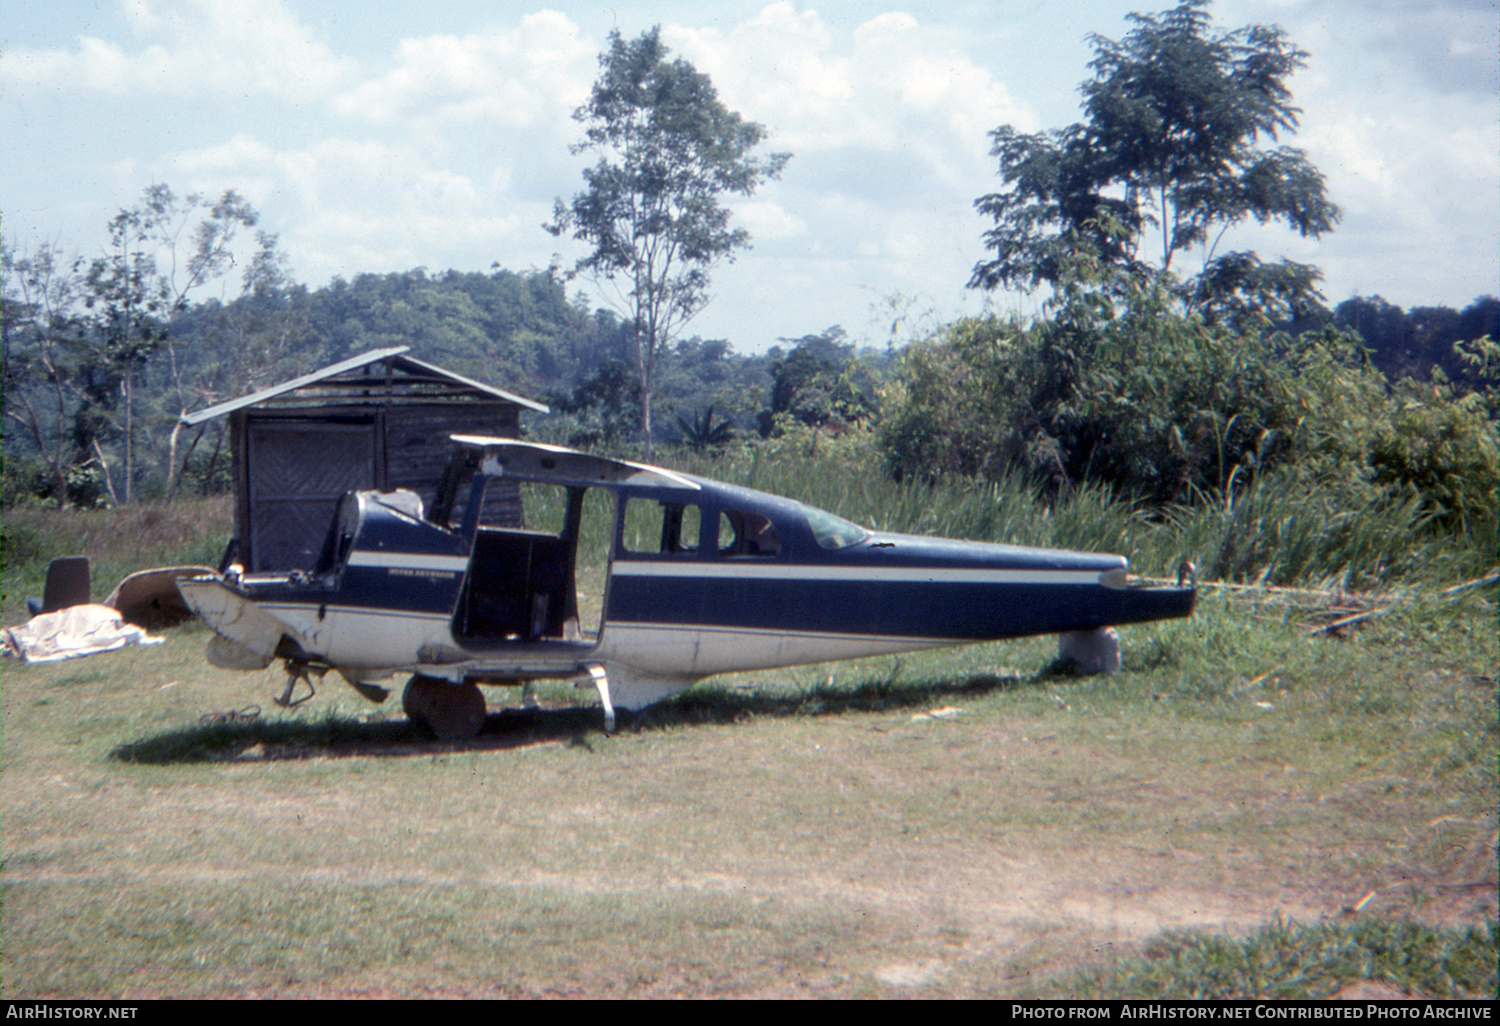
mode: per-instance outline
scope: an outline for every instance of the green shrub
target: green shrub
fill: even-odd
[[[1463,538],[1494,555],[1497,496],[1497,459],[1493,395],[1456,396],[1445,384],[1393,396],[1384,376],[1368,362],[1356,336],[1331,329],[1294,336],[1262,326],[1230,328],[1186,312],[1166,288],[1101,269],[1080,257],[1041,316],[1028,324],[991,317],[957,321],[909,348],[887,393],[878,441],[888,468],[898,480],[974,477],[997,481],[1018,473],[1060,498],[1089,483],[1162,512],[1184,506],[1208,512],[1219,508],[1242,527],[1211,554],[1216,576],[1238,578],[1273,567],[1274,578],[1302,578],[1315,565],[1369,565],[1374,556],[1355,552],[1392,539],[1384,525]],[[1273,489],[1294,491],[1295,517]],[[1388,558],[1399,561],[1411,546],[1400,543]]]
[[[1368,438],[1383,422],[1385,379],[1363,360],[1356,337],[1332,331],[1294,336],[1266,330],[1235,331],[1183,312],[1166,290],[1131,280],[1090,278],[1079,273],[1061,285],[1044,316],[1027,325],[990,318],[959,321],[909,349],[884,413],[882,444],[895,475],[963,474],[996,477],[1018,470],[1060,492],[1092,480],[1159,505],[1186,500],[1195,493],[1231,490],[1268,468],[1316,457],[1338,473],[1361,473]]]
[[[1483,399],[1476,393],[1457,399],[1445,385],[1422,389],[1428,394],[1407,393],[1391,420],[1377,431],[1369,454],[1376,482],[1391,484],[1419,498],[1439,523],[1450,530],[1494,536],[1500,469],[1494,422],[1487,415]]]

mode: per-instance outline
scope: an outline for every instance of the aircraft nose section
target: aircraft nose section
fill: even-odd
[[[254,602],[225,586],[220,578],[215,575],[177,581],[177,587],[187,605],[212,628],[218,636],[266,660],[272,657],[283,635],[292,631],[288,626],[259,608]]]

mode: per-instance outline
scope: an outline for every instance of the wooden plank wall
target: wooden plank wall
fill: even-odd
[[[519,407],[509,403],[483,400],[470,402],[239,410],[230,415],[235,477],[237,560],[251,570],[311,569],[338,498],[349,488],[411,489],[430,505],[454,449],[449,435],[460,433],[516,437],[519,432]],[[484,522],[504,526],[523,526],[519,490],[509,482],[507,486],[488,490]],[[349,435],[353,423],[367,423],[367,440],[357,442]],[[351,455],[368,468],[368,473],[350,471]],[[283,453],[275,450],[276,441],[292,447]]]
[[[505,402],[471,402],[463,405],[391,406],[386,413],[386,447],[387,489],[408,488],[418,493],[429,508],[453,452],[450,436],[457,433],[517,437],[519,433],[519,407]],[[487,492],[483,519],[486,524],[522,527],[519,489],[507,481],[508,488],[491,487]]]

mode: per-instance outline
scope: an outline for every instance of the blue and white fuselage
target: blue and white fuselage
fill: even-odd
[[[291,668],[336,669],[356,685],[406,672],[428,689],[436,685],[513,684],[541,678],[592,679],[615,705],[638,709],[710,675],[828,661],[1189,615],[1195,598],[1192,587],[1144,587],[1127,583],[1124,557],[869,532],[797,502],[653,467],[508,439],[455,435],[459,454],[430,510],[412,492],[346,494],[317,567],[302,573],[202,577],[179,584],[186,600],[218,633],[209,655],[217,664],[253,668],[283,657]],[[553,530],[499,526],[486,513],[501,487],[526,501],[538,487],[556,492]]]

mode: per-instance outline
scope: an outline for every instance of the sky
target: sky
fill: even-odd
[[[754,246],[713,272],[713,301],[686,329],[748,353],[838,324],[858,341],[885,346],[894,322],[908,336],[965,313],[1036,311],[1042,296],[966,290],[987,225],[972,203],[999,186],[989,133],[1003,124],[1031,133],[1080,121],[1078,85],[1088,76],[1092,35],[1121,39],[1130,12],[1169,8],[1139,0],[696,1],[487,3],[427,0],[2,0],[0,11],[0,233],[20,253],[48,243],[88,258],[102,253],[108,220],[154,183],[215,196],[232,187],[253,203],[301,282],[314,286],[372,271],[570,267],[584,249],[544,231],[555,201],[579,191],[587,156],[569,152],[582,133],[571,113],[585,100],[612,29],[629,38],[659,24],[665,44],[711,77],[724,104],[768,129],[765,149],[794,154],[781,179],[729,204]],[[1493,0],[1220,0],[1212,9],[1218,28],[1277,23],[1310,57],[1290,83],[1302,116],[1296,144],[1322,172],[1344,218],[1335,232],[1313,241],[1277,225],[1238,230],[1233,245],[1321,266],[1328,301],[1378,294],[1394,304],[1461,306],[1500,289],[1500,16]],[[574,287],[602,306],[613,298],[580,280]]]

